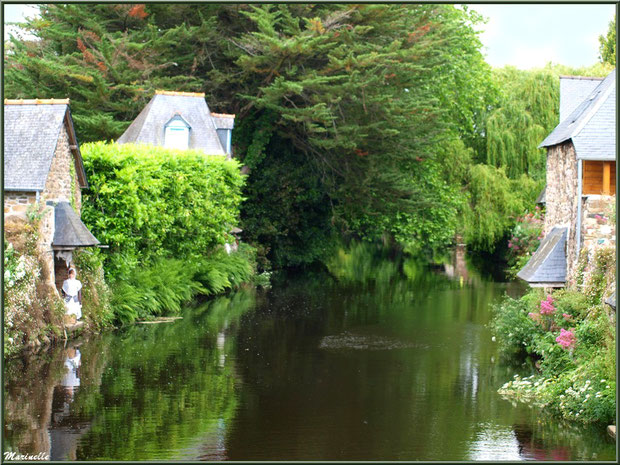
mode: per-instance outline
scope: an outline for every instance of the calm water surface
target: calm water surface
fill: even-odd
[[[573,426],[540,416],[538,411],[504,400],[495,392],[515,371],[499,363],[489,330],[490,306],[505,294],[517,295],[523,290],[513,285],[483,279],[462,267],[450,267],[448,275],[405,261],[357,259],[344,253],[330,268],[336,279],[324,272],[280,277],[269,291],[243,291],[186,309],[182,319],[173,323],[140,325],[56,347],[38,355],[11,360],[5,365],[5,449],[25,454],[48,453],[52,460],[454,460],[615,460],[615,444],[602,430]]]

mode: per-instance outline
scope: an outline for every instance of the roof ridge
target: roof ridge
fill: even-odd
[[[181,96],[192,97],[205,97],[205,93],[187,92],[176,91],[156,90],[155,95]]]
[[[216,113],[212,112],[211,115],[218,118],[234,118],[237,116],[234,114]]]
[[[560,75],[559,78],[561,79],[565,79],[586,80],[597,80],[601,81],[605,79],[605,77],[600,77],[582,76],[576,75],[578,76],[572,75]]]
[[[51,104],[59,104],[70,105],[70,98],[60,99],[53,99],[55,98],[47,99],[38,99],[40,98],[32,99],[6,99],[5,97],[4,102],[5,105],[16,105]]]
[[[578,135],[606,101],[615,89],[615,85],[611,85],[607,86],[607,88],[600,90],[598,94],[595,94],[600,85],[593,90],[593,91],[585,100],[594,100],[592,106],[586,110],[587,112],[579,123],[573,131],[573,135],[570,137],[572,138]],[[571,122],[569,126],[572,124]]]
[[[578,135],[607,100],[616,87],[616,70],[614,69],[600,82],[593,89],[584,99],[564,120],[560,122],[548,136],[539,144],[538,148],[547,147],[558,144],[573,138]]]

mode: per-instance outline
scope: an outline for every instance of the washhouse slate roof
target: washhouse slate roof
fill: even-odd
[[[560,97],[559,122],[561,122],[573,112],[591,93],[601,82],[604,78],[596,77],[570,76],[560,76]]]
[[[559,144],[572,139],[578,159],[591,160],[616,160],[616,119],[615,115],[616,109],[616,70],[613,70],[567,118],[563,120],[545,140],[538,147],[548,147]]]
[[[101,244],[86,227],[68,202],[58,202],[55,206],[55,229],[51,247],[59,248],[72,247],[89,247]]]
[[[532,285],[555,284],[565,283],[567,263],[566,258],[566,248],[567,228],[563,227],[554,227],[541,242],[538,248],[526,265],[517,275],[520,278]]]
[[[615,310],[616,308],[616,293],[614,290],[614,292],[610,297],[605,300],[605,303],[610,306]]]
[[[69,99],[57,100],[5,100],[4,111],[4,191],[43,191],[44,189],[63,124],[66,124],[69,137],[69,143],[75,147],[72,151],[75,160],[78,180],[80,187],[87,187],[86,177],[81,156],[75,134],[69,107]]]
[[[219,115],[215,116],[210,112],[203,93],[194,93],[157,91],[155,95],[123,134],[117,140],[118,144],[131,143],[140,143],[159,146],[164,146],[165,125],[176,115],[181,116],[190,126],[189,144],[188,148],[200,150],[210,155],[226,155],[225,149],[221,143],[216,130],[220,128],[232,129],[234,115]]]

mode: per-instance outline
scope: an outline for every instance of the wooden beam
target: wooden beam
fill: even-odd
[[[609,162],[604,162],[603,169],[603,195],[610,195],[610,189],[611,169],[611,163]]]

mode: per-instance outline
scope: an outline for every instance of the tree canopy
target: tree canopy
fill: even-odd
[[[615,14],[612,21],[610,21],[607,33],[604,35],[599,36],[599,43],[600,45],[599,50],[601,62],[611,64],[609,65],[615,66],[616,62],[616,19]]]
[[[544,172],[544,159],[536,145],[550,127],[557,104],[557,86],[550,74],[528,75],[512,70],[492,71],[483,58],[476,28],[483,18],[465,6],[439,4],[48,4],[40,6],[41,14],[24,25],[39,40],[23,41],[13,38],[5,53],[5,98],[69,97],[80,142],[117,139],[158,89],[205,92],[211,110],[237,114],[233,140],[234,154],[248,169],[241,215],[245,237],[279,265],[302,264],[318,259],[337,235],[373,240],[391,238],[413,250],[431,252],[449,245],[462,227],[462,214],[476,197],[469,192],[472,163],[491,163],[515,180],[523,173],[540,178]]]

